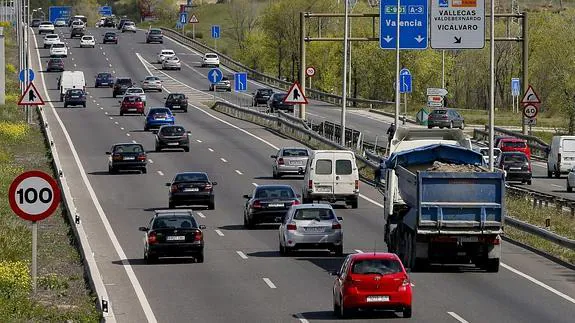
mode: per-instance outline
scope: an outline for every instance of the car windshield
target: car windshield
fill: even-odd
[[[111,77],[111,74],[107,73],[99,73],[97,77],[100,78],[107,78]]]
[[[78,89],[73,89],[75,90],[68,90],[68,94],[71,95],[82,95],[83,93],[83,91]]]
[[[106,33],[105,36],[110,37],[111,36],[115,36],[115,33]]]
[[[177,229],[196,228],[198,227],[197,223],[193,217],[187,216],[171,216],[169,217],[163,216],[155,219],[153,224],[152,229]]]
[[[263,188],[258,188],[256,191],[255,197],[263,199],[268,198],[293,198],[296,196],[291,188],[283,187],[261,187]]]
[[[205,57],[208,58],[217,58],[219,57],[215,54],[206,54]]]
[[[175,177],[174,182],[208,182],[208,178],[206,174],[204,173],[181,173],[183,174],[179,174]]]
[[[170,110],[166,108],[159,108],[155,109],[151,109],[149,113],[150,115],[161,114],[170,114]]]
[[[147,77],[146,76],[145,81],[157,81],[161,80],[157,77],[153,76],[149,77]]]
[[[48,39],[58,39],[59,37],[58,35],[54,34],[49,34],[51,35],[46,35],[45,38]]]
[[[130,84],[132,83],[131,80],[132,79],[117,79],[117,83],[120,84]]]
[[[271,95],[273,92],[273,90],[269,89],[259,89],[258,92],[259,93],[263,95]]]
[[[132,93],[141,94],[145,92],[141,89],[135,88],[133,89],[129,89],[125,92],[128,93]]]
[[[526,144],[525,142],[513,141],[506,141],[508,142],[503,142],[503,146],[505,147],[518,148],[526,148]]]
[[[63,60],[60,58],[54,58],[50,59],[49,63],[52,64],[58,64],[63,63]]]
[[[185,96],[182,94],[170,94],[169,99],[172,100],[180,100],[185,99]]]
[[[65,48],[65,44],[63,43],[55,43],[57,44],[53,44],[52,47],[53,48]]]
[[[298,209],[295,213],[293,219],[296,220],[312,220],[316,219],[323,220],[334,220],[335,216],[332,209],[324,208],[312,208],[308,209]]]
[[[284,100],[286,98],[287,94],[274,94],[273,99],[276,101]]]
[[[184,134],[185,134],[185,130],[183,127],[179,126],[170,126],[166,127],[162,127],[161,131],[159,132],[163,135],[170,136],[180,136]]]
[[[142,102],[142,100],[140,96],[128,96],[124,98],[124,101],[127,102]]]
[[[352,269],[352,274],[390,274],[402,272],[401,266],[398,260],[392,259],[366,259],[362,260],[359,260],[354,263]]]
[[[161,54],[164,55],[173,55],[176,54],[172,51],[162,51]]]
[[[130,26],[134,25],[134,22],[126,22],[125,21],[124,26]]]
[[[123,144],[119,145],[115,145],[113,152],[116,153],[139,153],[144,152],[144,151],[143,147],[139,144]]]
[[[447,114],[447,110],[442,109],[440,110],[433,110],[431,114],[439,115],[443,115]]]
[[[176,61],[180,59],[176,56],[174,56],[172,57],[167,58],[167,60],[172,60]]]
[[[148,32],[151,34],[161,34],[161,30],[156,29],[152,29]]]
[[[506,163],[522,163],[527,161],[527,160],[526,156],[517,154],[513,154],[515,155],[505,155],[503,161]]]
[[[93,37],[91,36],[84,36],[83,35],[82,40],[93,40]]]
[[[284,149],[283,152],[283,156],[286,157],[304,157],[308,156],[308,151],[305,149]]]

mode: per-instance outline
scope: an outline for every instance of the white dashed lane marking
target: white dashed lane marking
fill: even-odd
[[[157,172],[160,176],[164,176],[164,173],[161,171],[157,171]]]
[[[264,282],[270,287],[268,288],[275,289],[277,288],[272,281],[268,278],[263,278]]]
[[[198,216],[202,217],[200,218],[205,218],[205,215],[201,212],[197,212]]]
[[[258,185],[257,183],[252,183],[252,186],[253,184],[256,188]]]
[[[454,312],[447,312],[447,313],[458,321],[462,323],[469,323],[468,321],[464,319],[456,313]]]
[[[240,175],[244,175],[243,174],[241,171],[237,170],[235,170],[236,173]]]
[[[125,134],[128,136],[131,136],[130,133]]]
[[[237,254],[243,259],[248,259],[248,257],[241,251],[236,251]]]
[[[209,148],[207,149],[211,152],[215,151],[211,148]]]
[[[148,159],[148,161],[151,165],[152,164],[154,163],[152,159]]]
[[[220,230],[216,229],[215,232],[220,236],[224,236],[224,233]]]
[[[195,140],[199,143],[202,143],[202,140],[197,139]]]
[[[227,163],[227,160],[223,158],[220,158],[221,161],[225,163]]]
[[[363,251],[358,249],[354,250],[356,253],[363,253]]]

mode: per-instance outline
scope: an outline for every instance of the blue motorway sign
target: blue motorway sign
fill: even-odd
[[[112,7],[110,6],[103,6],[99,7],[99,14],[102,16],[111,16],[113,14]]]
[[[511,81],[511,88],[512,96],[519,96],[520,94],[520,79],[518,78],[512,78]]]
[[[187,24],[188,20],[188,16],[187,12],[181,12],[179,18],[179,23],[183,25],[186,24]]]
[[[28,69],[28,81],[32,82],[35,78],[35,74],[33,70],[32,69]],[[25,76],[26,70],[24,69],[20,71],[19,76],[20,82],[25,82],[26,74]]]
[[[428,46],[428,0],[404,0],[407,4],[400,4],[400,13],[399,24],[397,20],[397,0],[380,0],[380,48],[385,49],[395,49],[397,45],[397,26],[400,25],[400,32],[399,43],[400,49],[426,49]]]
[[[49,19],[53,24],[58,18],[62,18],[66,19],[70,18],[72,10],[72,6],[53,6],[49,7]]]
[[[213,84],[215,84],[221,81],[223,77],[223,75],[222,71],[218,68],[214,68],[210,69],[207,76],[208,76],[208,80]]]
[[[407,68],[403,68],[400,72],[400,93],[411,93],[412,91],[412,76],[410,72]]]
[[[220,26],[218,25],[212,25],[211,30],[211,35],[213,39],[219,39],[220,37]]]
[[[234,88],[236,92],[243,92],[247,91],[247,73],[243,72],[239,72],[241,73],[234,73]]]

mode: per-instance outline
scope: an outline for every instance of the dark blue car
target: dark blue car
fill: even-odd
[[[159,128],[163,125],[172,125],[175,123],[175,119],[174,115],[169,108],[163,107],[154,107],[150,108],[146,117],[144,125],[144,131],[147,131],[151,129]]]
[[[96,88],[101,87],[113,87],[114,83],[113,76],[109,73],[100,73],[96,76],[95,85]]]

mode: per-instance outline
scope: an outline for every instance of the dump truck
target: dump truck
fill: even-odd
[[[490,272],[497,272],[499,268],[505,209],[504,208],[505,185],[503,172],[497,171],[491,172],[487,169],[481,154],[470,149],[457,145],[440,143],[425,145],[395,152],[386,161],[386,188],[384,192],[385,240],[389,251],[398,254],[404,265],[413,271],[424,270],[431,264],[473,264]]]

